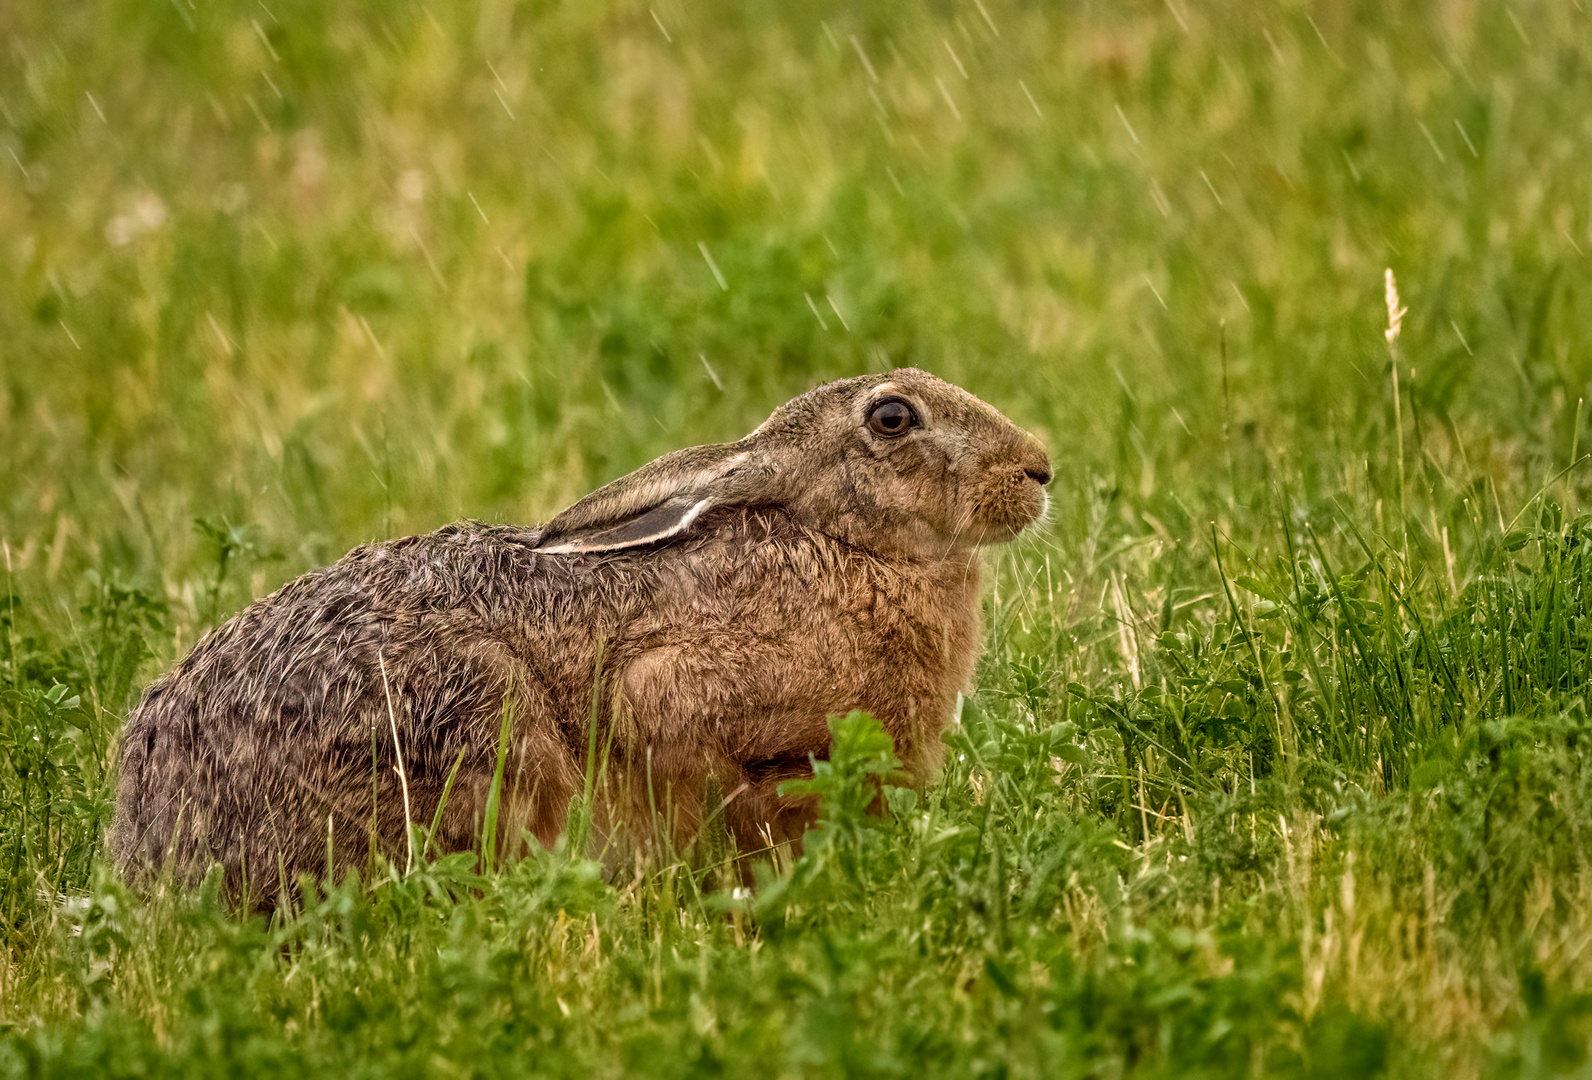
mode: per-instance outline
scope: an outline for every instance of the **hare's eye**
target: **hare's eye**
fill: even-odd
[[[887,399],[873,406],[866,420],[870,429],[876,435],[887,438],[901,436],[914,424],[915,416],[910,406],[898,399]]]

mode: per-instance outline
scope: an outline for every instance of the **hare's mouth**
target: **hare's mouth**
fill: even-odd
[[[1048,471],[1041,476],[1030,470],[1025,470],[1021,477],[1013,477],[994,485],[958,534],[959,546],[975,547],[1003,543],[1013,539],[1029,526],[1045,517],[1049,509],[1050,500],[1044,485],[1049,479]]]

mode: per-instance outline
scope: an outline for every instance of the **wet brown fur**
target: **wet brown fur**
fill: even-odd
[[[798,840],[813,807],[776,794],[781,781],[810,774],[810,758],[828,755],[827,716],[862,708],[880,719],[914,777],[932,774],[957,693],[968,686],[980,644],[978,546],[1010,538],[1042,512],[1049,467],[1039,443],[968,393],[909,368],[829,384],[791,401],[741,442],[672,453],[585,498],[538,530],[470,523],[356,549],[335,565],[298,578],[214,630],[147,692],[125,727],[112,855],[135,881],[166,867],[187,880],[219,861],[233,896],[267,906],[298,877],[363,864],[373,849],[400,863],[407,857],[399,749],[414,822],[429,823],[456,761],[459,769],[434,841],[439,852],[477,848],[496,761],[504,707],[511,709],[500,835],[507,843],[526,833],[551,846],[587,774],[589,745],[600,747],[604,768],[597,827],[613,844],[646,847],[652,837],[679,848],[717,810],[740,851]],[[867,409],[888,395],[910,402],[922,425],[901,438],[881,439],[866,428]]]

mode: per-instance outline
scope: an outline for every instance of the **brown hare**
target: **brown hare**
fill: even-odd
[[[904,369],[825,384],[789,402],[740,442],[674,451],[588,495],[538,529],[459,523],[432,533],[358,547],[335,565],[297,578],[211,632],[148,690],[124,729],[111,854],[134,881],[164,868],[189,881],[219,861],[231,896],[267,907],[303,873],[338,872],[379,850],[399,862],[406,857],[406,819],[425,825],[443,805],[433,843],[443,853],[477,847],[505,729],[499,849],[527,834],[551,846],[586,779],[591,746],[600,748],[603,795],[593,810],[600,835],[686,844],[706,815],[718,814],[741,852],[798,839],[814,809],[777,791],[828,753],[827,717],[862,708],[881,720],[908,771],[921,780],[937,767],[943,732],[980,651],[978,547],[1011,539],[1044,512],[1050,464],[1040,443],[973,395],[917,369]]]

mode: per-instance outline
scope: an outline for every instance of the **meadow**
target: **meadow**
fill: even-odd
[[[7,0],[0,19],[0,1076],[1452,1076],[1592,1076],[1592,476],[1592,19],[1584,0],[1037,4],[1011,0],[939,0],[923,5],[242,0]],[[532,523],[668,449],[740,437],[785,399],[827,379],[910,364],[962,384],[1044,438],[1055,467],[1050,521],[989,557],[988,648],[937,780],[920,793],[889,787],[884,817],[864,809],[891,752],[863,717],[840,718],[807,853],[747,890],[709,858],[611,879],[577,842],[502,866],[456,854],[413,869],[378,864],[267,919],[229,912],[215,886],[137,896],[103,862],[119,724],[147,682],[249,600],[367,540],[424,531],[463,517]]]

